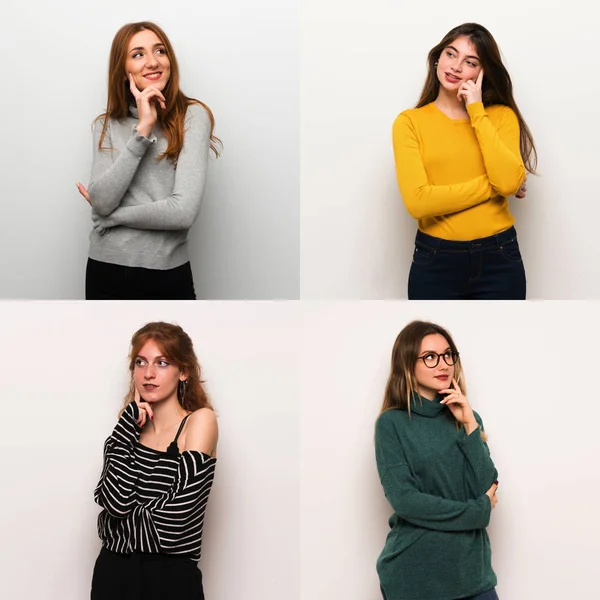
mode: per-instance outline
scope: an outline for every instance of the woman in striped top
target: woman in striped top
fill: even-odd
[[[102,549],[95,565],[91,593],[92,600],[204,600],[202,577],[196,563],[200,559],[204,514],[214,475],[218,431],[216,418],[203,385],[200,367],[190,338],[179,326],[158,322],[148,324],[135,333],[132,339],[130,356],[131,386],[116,426],[104,445],[104,464],[100,480],[94,494],[95,500],[103,509],[98,518],[98,532],[102,542]]]

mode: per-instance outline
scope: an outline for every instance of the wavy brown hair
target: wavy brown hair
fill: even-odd
[[[509,74],[503,63],[498,45],[490,32],[484,27],[476,23],[464,23],[454,28],[435,46],[430,50],[427,60],[428,70],[427,77],[416,108],[422,107],[434,101],[438,96],[440,85],[436,72],[436,63],[439,59],[443,50],[459,37],[464,36],[468,38],[477,51],[481,65],[484,70],[484,75],[482,87],[482,100],[485,107],[493,105],[503,105],[512,109],[518,119],[520,130],[520,153],[527,171],[534,174],[537,166],[537,153],[531,132],[520,112],[514,99],[512,82]]]
[[[167,158],[176,164],[184,142],[184,122],[188,105],[199,104],[207,111],[211,123],[210,138],[210,147],[217,158],[220,154],[221,140],[213,135],[215,121],[212,112],[208,106],[199,100],[185,96],[179,86],[179,66],[170,40],[159,26],[148,21],[125,24],[116,34],[112,43],[109,60],[107,108],[104,113],[95,119],[104,119],[98,149],[103,151],[103,145],[109,119],[121,120],[129,114],[129,106],[135,103],[126,74],[125,67],[129,43],[133,36],[143,30],[149,30],[155,33],[164,45],[170,64],[170,77],[162,92],[166,101],[166,110],[158,110],[157,121],[167,138],[168,146],[159,159]]]
[[[415,320],[406,325],[397,336],[393,347],[391,359],[391,368],[386,387],[380,414],[392,409],[407,410],[410,416],[411,403],[417,392],[418,386],[414,372],[419,355],[422,341],[427,335],[440,334],[445,338],[452,351],[458,354],[458,350],[454,341],[448,331],[439,325],[430,322]],[[462,393],[466,396],[466,386],[460,357],[459,355],[454,367],[454,376]],[[463,427],[449,411],[449,415],[456,424],[457,428]],[[487,436],[481,431],[482,438],[487,441]]]
[[[164,322],[150,322],[137,331],[132,337],[129,355],[129,368],[131,375],[130,387],[125,399],[120,415],[126,406],[135,399],[135,391],[133,374],[135,366],[135,361],[145,343],[152,340],[159,346],[166,358],[187,375],[185,387],[185,393],[183,393],[183,384],[178,386],[178,402],[184,410],[193,411],[202,408],[207,408],[214,410],[203,384],[201,368],[194,350],[191,338],[180,326]]]

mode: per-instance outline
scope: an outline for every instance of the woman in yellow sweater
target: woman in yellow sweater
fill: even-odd
[[[393,143],[398,184],[403,201],[410,214],[419,221],[408,285],[408,299],[526,299],[526,277],[507,198],[512,195],[523,199],[526,193],[526,171],[534,173],[537,159],[533,138],[513,98],[511,79],[502,62],[498,46],[488,30],[476,23],[466,23],[453,29],[429,52],[427,78],[417,107],[400,113],[393,125]]]

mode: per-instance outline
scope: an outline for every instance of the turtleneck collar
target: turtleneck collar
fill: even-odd
[[[433,401],[421,396],[416,391],[413,395],[410,407],[411,412],[414,412],[420,415],[428,417],[435,417],[437,416],[446,409],[446,405],[440,404],[440,402],[445,396],[438,394]]]

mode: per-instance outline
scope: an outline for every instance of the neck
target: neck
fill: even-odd
[[[154,420],[147,420],[146,425],[151,432],[158,435],[163,431],[173,427],[173,425],[179,423],[188,413],[180,406],[176,392],[168,398],[159,402],[150,404],[153,411]]]
[[[458,98],[455,92],[451,92],[449,91],[441,85],[440,85],[437,98],[434,102],[439,107],[449,112],[465,114],[467,112],[464,102]]]
[[[420,387],[420,385],[417,389],[418,394],[422,397],[428,400],[432,401],[436,398],[438,394],[437,390],[425,387]]]

